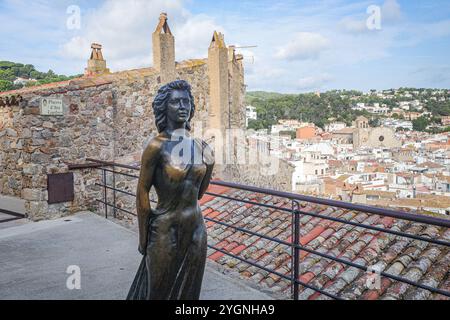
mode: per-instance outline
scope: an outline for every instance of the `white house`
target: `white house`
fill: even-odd
[[[326,127],[324,128],[326,132],[332,132],[340,130],[345,128],[348,126],[343,122],[333,122],[324,126]]]
[[[257,120],[257,115],[256,108],[250,105],[246,107],[246,127],[248,127],[248,119]]]
[[[38,81],[34,79],[30,79],[19,77],[13,81],[13,84],[16,85],[23,85],[23,86],[27,84],[29,82],[34,82]]]

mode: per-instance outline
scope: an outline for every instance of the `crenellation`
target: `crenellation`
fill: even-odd
[[[230,94],[228,82],[229,81],[228,60],[228,50],[225,44],[223,34],[215,31],[208,51],[208,66],[210,103],[209,116],[209,127],[212,128],[224,131],[228,127],[229,103]]]
[[[161,13],[158,24],[155,31],[152,35],[153,45],[153,65],[156,70],[160,72],[160,83],[163,84],[167,83],[176,79],[175,62],[175,39],[170,30],[170,28],[167,22],[167,13]]]

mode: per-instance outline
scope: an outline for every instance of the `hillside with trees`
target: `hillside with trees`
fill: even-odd
[[[0,92],[5,91],[19,89],[25,86],[32,86],[68,80],[80,76],[80,75],[71,76],[59,75],[55,74],[51,69],[47,72],[41,72],[36,70],[34,66],[30,64],[26,64],[18,63],[7,61],[0,61]],[[20,78],[27,79],[22,83],[18,83],[14,84],[15,80]]]
[[[378,103],[391,109],[398,107],[399,102],[419,100],[426,111],[432,114],[426,118],[421,117],[413,122],[415,129],[424,131],[427,126],[434,124],[439,125],[441,117],[450,115],[450,91],[439,89],[427,89],[401,88],[385,90],[380,92],[373,91],[366,93],[353,90],[334,90],[321,93],[284,94],[260,91],[246,92],[246,105],[251,105],[255,107],[258,115],[258,120],[249,120],[249,128],[257,130],[269,128],[281,119],[293,119],[305,122],[311,122],[322,128],[327,124],[335,121],[344,122],[349,126],[358,116],[362,115],[368,118],[372,126],[377,126],[383,115],[377,115],[364,110],[355,110],[351,108],[358,103],[363,103],[371,105]],[[418,111],[411,107],[410,112]]]
[[[256,130],[270,128],[271,125],[277,124],[279,119],[294,119],[306,122],[311,122],[322,128],[331,121],[341,121],[350,125],[353,120],[359,115],[369,115],[364,111],[356,111],[351,109],[352,103],[349,95],[343,95],[337,91],[330,91],[319,95],[313,93],[297,94],[278,94],[259,92],[248,92],[246,96],[246,103],[255,107],[258,115],[258,120],[249,120],[249,127]]]

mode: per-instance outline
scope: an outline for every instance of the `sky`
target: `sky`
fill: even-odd
[[[169,23],[176,40],[176,60],[207,57],[207,49],[214,30],[224,32],[226,44],[245,48],[237,49],[244,55],[245,79],[248,91],[259,90],[288,93],[324,91],[336,89],[358,90],[383,89],[407,87],[450,88],[450,0],[378,0],[361,1],[339,0],[132,0],[104,0],[100,1],[76,0],[0,0],[0,59],[34,65],[40,71],[52,70],[56,73],[70,75],[83,73],[92,42],[101,43],[108,68],[115,71],[152,66],[151,35],[156,26],[160,12],[168,12]]]

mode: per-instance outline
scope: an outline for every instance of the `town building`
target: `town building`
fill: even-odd
[[[257,115],[256,108],[250,105],[249,105],[247,106],[246,107],[246,122],[245,124],[247,128],[248,126],[249,120],[257,120]]]

